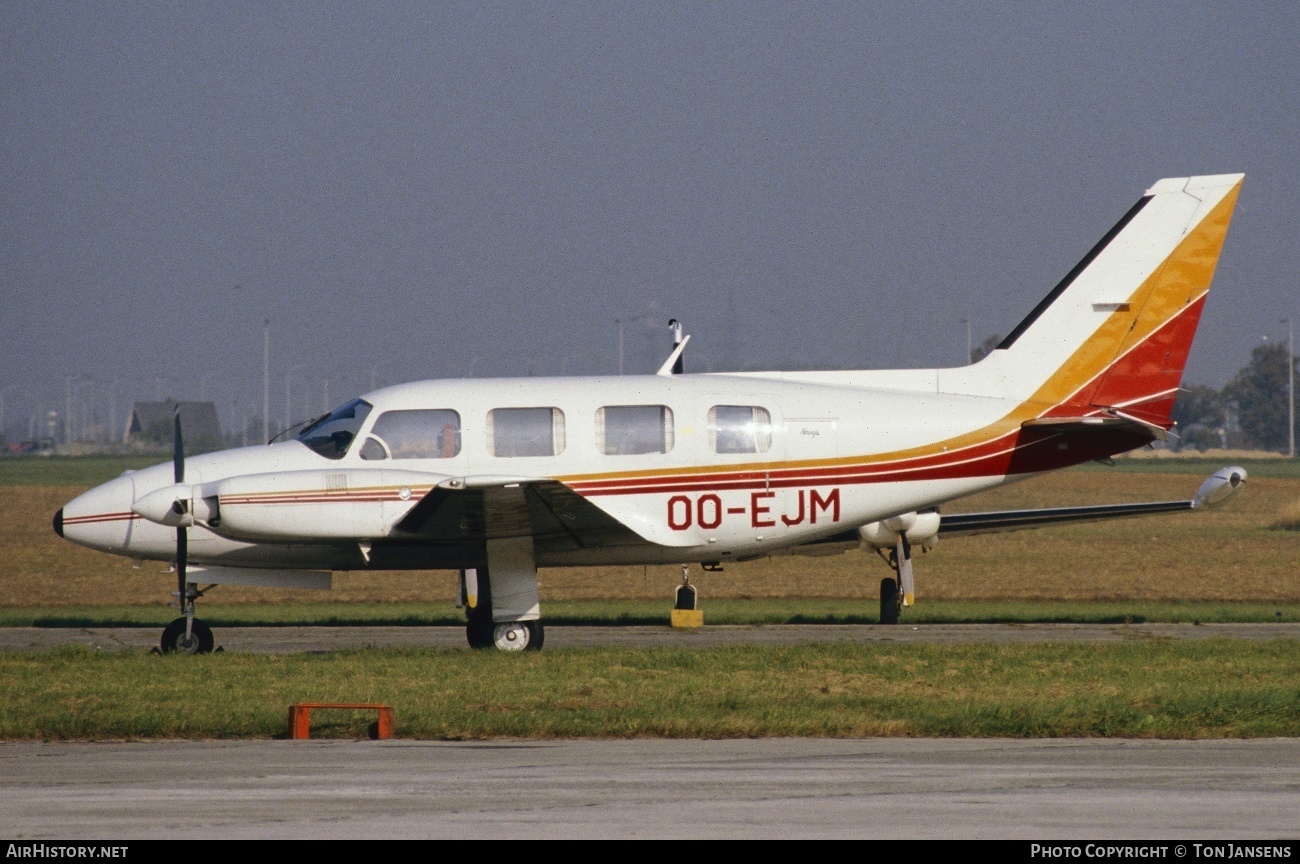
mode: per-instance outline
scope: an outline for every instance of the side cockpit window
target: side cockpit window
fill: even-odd
[[[709,431],[713,452],[720,454],[755,454],[767,452],[771,448],[772,436],[771,415],[765,408],[750,406],[731,406],[723,405],[711,408],[708,417]]]
[[[370,404],[360,399],[355,399],[324,417],[312,423],[296,435],[296,439],[319,454],[331,459],[340,459],[345,455],[372,408]]]
[[[360,453],[363,460],[434,458],[451,458],[459,455],[461,448],[461,421],[458,412],[448,409],[422,409],[418,410],[398,410],[385,412],[378,417]]]

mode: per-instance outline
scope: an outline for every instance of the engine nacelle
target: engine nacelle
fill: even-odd
[[[215,526],[219,521],[219,505],[216,496],[203,497],[199,487],[182,484],[176,484],[152,491],[133,503],[132,510],[150,521],[170,527],[190,527],[196,524]]]
[[[896,545],[899,534],[904,534],[911,545],[919,545],[928,551],[936,542],[941,520],[940,514],[936,511],[927,511],[921,513],[911,512],[869,523],[858,528],[858,534],[864,544],[881,549],[892,549]]]
[[[387,469],[365,469],[280,472],[238,476],[203,485],[203,493],[218,498],[221,519],[212,529],[228,538],[255,541],[367,540],[387,537],[396,523],[437,484],[448,479],[446,475]]]

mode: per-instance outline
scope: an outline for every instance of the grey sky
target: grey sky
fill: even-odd
[[[628,371],[651,371],[668,349],[667,318],[681,317],[692,335],[688,368],[927,366],[960,363],[968,317],[976,340],[1010,329],[1159,177],[1244,171],[1248,176],[1184,383],[1224,384],[1264,336],[1284,335],[1280,317],[1300,315],[1296,223],[1300,168],[1300,4],[778,3],[0,3],[0,280],[4,296],[0,380],[11,434],[25,434],[31,413],[63,407],[68,376],[83,376],[79,397],[105,421],[114,380],[120,419],[133,398],[213,398],[226,422],[261,409],[262,320],[271,319],[274,426],[283,412],[284,372],[292,370],[296,416],[319,411],[327,376],[332,403],[381,382],[430,377],[616,372],[618,317],[649,316],[626,326]]]

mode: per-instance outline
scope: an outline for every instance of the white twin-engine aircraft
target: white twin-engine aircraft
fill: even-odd
[[[1166,437],[1182,373],[1242,181],[1240,174],[1159,180],[988,357],[963,368],[910,370],[678,374],[684,339],[656,375],[429,381],[388,387],[355,399],[302,429],[290,440],[184,458],[178,418],[173,462],[126,474],[79,496],[54,516],[55,531],[75,543],[133,558],[174,562],[183,615],[164,630],[162,649],[195,653],[212,650],[213,633],[193,615],[200,583],[326,588],[335,569],[458,569],[470,646],[539,649],[542,643],[537,567],[676,563],[713,565],[791,551],[817,553],[862,546],[886,556],[894,572],[881,583],[881,622],[893,624],[912,599],[911,551],[943,536],[1194,508],[1227,499],[1246,481],[1240,468],[1220,470],[1188,501],[940,516],[938,505],[1021,478],[1111,456]]]

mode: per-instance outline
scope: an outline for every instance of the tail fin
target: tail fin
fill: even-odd
[[[945,371],[951,378],[944,390],[990,393],[1022,400],[1035,417],[1061,417],[1116,413],[1168,429],[1173,403],[1244,174],[1161,179],[1145,195],[993,352],[975,366]]]

